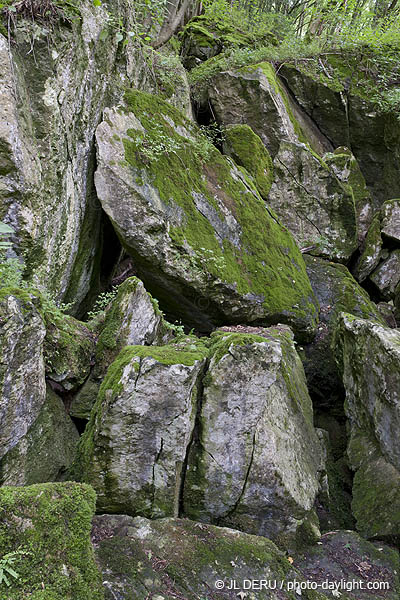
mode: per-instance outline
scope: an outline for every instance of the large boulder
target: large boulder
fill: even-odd
[[[320,320],[318,325],[316,338],[311,343],[304,346],[301,355],[307,379],[309,390],[315,404],[319,409],[324,408],[335,409],[341,412],[344,392],[340,373],[337,367],[333,351],[331,347],[333,334],[340,313],[344,312],[385,325],[378,308],[369,298],[367,293],[356,281],[345,266],[327,261],[318,257],[305,256],[307,271],[314,292],[320,304]]]
[[[20,600],[25,597],[47,600],[102,600],[104,596],[99,572],[95,562],[90,537],[91,523],[95,508],[95,494],[89,486],[68,482],[69,483],[44,484],[18,488],[8,487],[0,487],[0,554],[2,558],[2,579],[1,586],[7,600]],[[8,584],[3,580],[6,576]]]
[[[74,424],[67,413],[63,401],[48,387],[46,399],[39,414],[25,435],[18,442],[0,461],[0,485],[15,486],[62,480],[66,478],[65,474],[73,462],[79,440],[79,434]]]
[[[301,248],[340,262],[347,262],[357,247],[357,218],[354,198],[351,187],[342,183],[331,168],[318,156],[303,144],[286,141],[282,141],[278,152],[274,160],[274,180],[268,198],[268,202],[283,223],[290,229]]]
[[[204,382],[198,432],[190,449],[184,488],[183,513],[193,519],[236,528],[253,534],[266,536],[282,544],[294,544],[296,535],[302,530],[318,535],[318,527],[314,525],[313,505],[319,488],[319,477],[323,467],[321,446],[313,425],[313,413],[301,362],[296,352],[290,330],[284,326],[265,330],[262,336],[249,334],[219,333],[215,337],[210,364]]]
[[[98,333],[96,345],[93,351],[93,368],[83,386],[73,398],[70,408],[70,415],[82,419],[88,419],[92,408],[96,400],[101,383],[104,378],[108,368],[125,346],[160,344],[167,341],[172,334],[168,332],[168,324],[164,320],[155,300],[147,293],[141,281],[135,277],[130,277],[121,284],[116,295],[105,308],[104,321],[97,326]]]
[[[301,573],[293,568],[283,553],[269,539],[254,536],[230,529],[197,523],[183,519],[162,519],[150,521],[144,518],[119,515],[101,515],[94,518],[92,536],[97,560],[103,575],[106,600],[133,598],[141,600],[151,597],[158,600],[177,598],[192,600],[211,598],[218,600],[241,597],[258,598],[262,600],[295,600],[300,593],[303,600],[325,600],[325,596],[314,590],[308,589]]]
[[[400,448],[398,442],[399,417],[400,361],[400,331],[386,328],[378,324],[343,313],[340,318],[335,336],[338,361],[341,369],[346,393],[345,409],[349,424],[348,456],[352,468],[355,472],[353,491],[353,511],[357,521],[357,527],[363,536],[370,538],[374,537],[400,539]]]
[[[248,177],[229,159],[221,155],[199,131],[177,111],[155,96],[136,91],[128,91],[123,107],[105,111],[103,123],[97,128],[98,166],[95,179],[98,196],[124,246],[134,259],[139,275],[148,290],[158,298],[163,308],[180,317],[185,323],[205,331],[211,330],[215,323],[256,322],[266,324],[281,322],[289,323],[301,339],[309,339],[315,328],[316,307],[301,255],[291,236],[268,209]]]
[[[103,382],[88,425],[81,440],[78,459],[75,469],[83,480],[93,485],[98,495],[98,509],[103,512],[124,513],[150,517],[177,516],[181,492],[182,478],[188,446],[193,432],[196,410],[196,399],[200,377],[204,363],[204,352],[188,337],[187,345],[155,346],[127,346],[111,365]]]
[[[369,279],[374,285],[377,291],[380,300],[381,299],[387,301],[393,300],[395,296],[396,288],[400,281],[400,248],[389,253],[387,257],[382,261],[370,275]]]
[[[29,293],[23,290],[12,290],[2,289],[0,296],[0,327],[1,349],[0,374],[0,395],[1,399],[0,408],[0,459],[18,443],[38,417],[46,400],[45,365],[43,357],[43,343],[45,335],[45,325],[34,299]]]
[[[400,155],[400,124],[395,110],[384,112],[379,104],[380,94],[371,94],[371,88],[378,91],[376,81],[369,75],[368,63],[369,56],[367,51],[364,59],[359,63],[357,55],[329,56],[323,72],[317,59],[297,62],[295,66],[291,64],[283,65],[279,72],[282,79],[295,97],[297,102],[327,138],[333,143],[334,147],[345,146],[351,149],[359,164],[371,193],[373,204],[375,210],[386,200],[400,195],[400,176],[398,166]]]

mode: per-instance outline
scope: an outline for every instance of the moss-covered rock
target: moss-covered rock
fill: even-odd
[[[361,252],[359,257],[353,270],[354,274],[358,281],[363,282],[374,269],[378,266],[382,253],[382,244],[383,246],[381,231],[380,214],[378,213],[373,220],[369,229],[366,237],[361,247]]]
[[[211,361],[205,378],[199,420],[198,434],[190,450],[184,489],[183,506],[184,514],[193,519],[236,528],[249,533],[266,536],[287,547],[296,545],[296,534],[312,522],[312,511],[319,484],[319,472],[323,467],[320,443],[313,427],[312,405],[307,390],[303,368],[294,346],[291,332],[286,326],[277,326],[264,331],[262,335],[217,332],[211,347]],[[314,540],[318,533],[318,522],[313,531]]]
[[[303,600],[325,600],[325,596],[316,591],[304,588],[296,590],[295,581],[304,581],[301,573],[292,567],[285,555],[268,539],[250,535],[230,529],[197,523],[184,519],[163,519],[152,521],[140,517],[134,518],[119,515],[103,515],[94,518],[93,537],[97,559],[106,580],[105,589],[106,600],[112,600],[116,597],[144,600],[150,596],[157,599],[183,598],[193,600],[236,598],[242,594],[251,599],[270,600],[297,600],[300,591]]]
[[[283,141],[274,160],[274,179],[268,199],[269,203],[280,219],[291,231],[300,247],[309,252],[342,262],[347,262],[358,245],[357,232],[357,219],[354,197],[351,187],[342,183],[331,168],[318,156],[303,144]]]
[[[0,554],[7,565],[7,557],[14,557],[14,561],[9,563],[18,577],[6,573],[10,584],[8,588],[3,579],[1,585],[1,595],[8,600],[20,600],[25,597],[37,600],[102,600],[103,594],[100,575],[94,560],[93,550],[90,539],[91,522],[95,507],[95,494],[89,486],[68,482],[69,483],[43,484],[20,488],[6,487],[0,488]]]
[[[366,320],[342,313],[335,336],[338,362],[340,366],[346,393],[345,409],[349,424],[349,433],[348,454],[351,466],[356,472],[353,489],[353,511],[357,520],[357,527],[365,537],[383,537],[400,539],[400,521],[399,517],[400,495],[399,479],[400,465],[400,451],[398,443],[399,414],[398,407],[398,393],[400,385],[400,331],[387,328]]]
[[[314,401],[319,408],[328,407],[342,414],[343,398],[344,392],[341,379],[331,347],[332,337],[340,313],[344,312],[385,325],[385,323],[376,306],[369,298],[365,290],[361,288],[345,266],[330,262],[317,257],[305,256],[307,271],[312,287],[321,307],[320,314],[320,319],[315,340],[310,344],[304,346],[301,356],[307,378],[308,387]]]
[[[63,480],[66,472],[73,462],[79,440],[79,434],[74,424],[68,415],[62,400],[48,387],[45,401],[38,416],[25,435],[18,442],[0,461],[0,485],[16,486]]]
[[[253,178],[258,191],[263,198],[267,200],[273,179],[273,167],[271,158],[267,150],[259,137],[251,129],[248,125],[231,125],[226,128],[224,132],[224,153],[232,157],[236,164],[245,168]]]
[[[92,484],[98,494],[98,511],[155,517],[177,515],[181,490],[182,471],[195,420],[197,387],[204,361],[204,348],[189,337],[186,344],[161,346],[127,346],[111,365],[103,382],[87,428],[81,440],[78,457],[74,471],[82,480]]]
[[[256,322],[268,324],[280,321],[291,324],[300,338],[309,338],[314,331],[316,307],[305,271],[303,260],[291,236],[268,210],[248,177],[230,160],[220,154],[183,115],[158,98],[144,93],[131,91],[126,94],[125,108],[105,111],[105,119],[97,131],[98,163],[96,186],[100,200],[127,251],[133,256],[139,275],[164,308],[190,325],[209,332],[215,322]]]

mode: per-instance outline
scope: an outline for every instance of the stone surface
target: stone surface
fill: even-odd
[[[325,162],[303,144],[282,141],[274,162],[274,179],[268,199],[268,203],[277,214],[282,223],[292,232],[299,246],[312,252],[337,261],[345,262],[350,258],[357,246],[357,221],[354,197],[351,189],[340,182],[333,170],[329,168]]]
[[[188,347],[170,346],[157,347],[129,346],[124,349],[110,367],[103,382],[87,428],[81,440],[77,468],[83,480],[92,484],[98,494],[97,505],[99,511],[156,517],[177,515],[181,490],[182,470],[195,421],[197,387],[204,361],[204,355],[188,337]]]
[[[382,543],[370,543],[353,531],[332,531],[323,535],[321,539],[321,544],[308,549],[302,557],[295,557],[294,566],[301,571],[304,578],[308,581],[318,583],[320,587],[318,589],[329,598],[334,598],[335,586],[327,589],[322,587],[327,581],[337,585],[337,598],[344,600],[396,600],[400,592],[400,582],[399,578],[400,568],[399,553],[393,548]],[[377,588],[383,584],[387,586],[386,590]],[[358,586],[352,583],[357,582]]]
[[[308,394],[302,365],[294,347],[290,330],[283,326],[268,329],[262,336],[230,333],[219,333],[215,338],[211,361],[204,382],[203,396],[199,418],[200,428],[189,453],[188,468],[185,479],[183,505],[184,514],[193,519],[232,527],[254,534],[266,536],[282,544],[292,543],[302,524],[310,518],[319,484],[319,473],[323,468],[320,443],[313,427],[312,403]],[[317,525],[313,535],[318,535]]]
[[[24,597],[28,597],[46,600],[100,600],[104,598],[100,575],[96,565],[90,540],[91,523],[95,507],[95,494],[89,486],[68,482],[69,483],[43,484],[16,488],[7,486],[0,488],[0,554],[5,561],[8,553],[16,552],[12,568],[19,577],[15,578],[5,571],[10,585],[1,584],[8,600],[20,600]]]
[[[0,461],[0,485],[14,486],[29,485],[38,483],[64,480],[66,472],[73,462],[79,440],[79,435],[77,429],[68,415],[62,401],[52,390],[48,389],[45,403],[36,419],[25,435],[18,442]]]
[[[226,125],[247,124],[261,139],[274,159],[278,151],[282,140],[296,143],[303,142],[309,142],[314,150],[320,155],[333,150],[331,143],[324,137],[307,116],[290,97],[282,83],[276,75],[274,67],[268,61],[249,67],[245,67],[236,71],[225,71],[214,76],[208,87],[208,96],[218,123]]]
[[[305,345],[301,355],[306,374],[309,391],[314,401],[319,408],[326,407],[332,409],[341,407],[344,391],[331,346],[333,333],[340,313],[346,312],[362,318],[368,319],[384,325],[385,323],[376,305],[370,301],[367,293],[359,285],[345,266],[330,262],[318,257],[305,256],[307,271],[314,292],[320,304],[320,320],[317,330],[317,335],[311,344]]]
[[[250,535],[230,529],[197,523],[182,519],[161,519],[153,521],[138,517],[134,518],[121,515],[103,515],[95,517],[92,537],[98,562],[103,574],[106,600],[133,598],[140,600],[151,597],[158,600],[168,600],[172,598],[195,600],[210,598],[217,600],[241,597],[266,600],[295,600],[298,596],[293,588],[287,589],[294,580],[303,581],[301,573],[293,568],[282,552],[268,539]],[[305,589],[300,596],[305,600],[324,600],[324,596],[315,591]],[[265,582],[263,588],[249,590],[252,580]],[[234,579],[238,589],[232,589]],[[219,582],[223,582],[219,590]]]
[[[356,471],[353,489],[353,511],[357,521],[357,527],[364,537],[376,537],[400,538],[400,488],[399,484],[400,452],[398,441],[399,416],[400,362],[400,332],[363,319],[359,319],[342,313],[335,337],[338,361],[343,375],[343,381],[346,391],[345,409],[349,424],[349,433],[348,454],[351,466]]]
[[[400,199],[393,199],[384,203],[381,209],[381,231],[382,235],[389,244],[400,245]]]
[[[94,365],[89,377],[72,401],[70,409],[70,414],[75,417],[88,419],[92,408],[96,400],[101,383],[110,365],[125,346],[136,345],[148,345],[166,342],[172,334],[168,335],[167,325],[157,307],[156,303],[146,291],[141,281],[134,276],[126,280],[119,286],[117,295],[105,310],[105,318],[104,323],[100,325],[93,361]]]
[[[383,253],[383,245],[380,226],[380,213],[373,220],[369,229],[366,237],[361,247],[361,252],[359,257],[353,270],[355,276],[361,284],[378,265]]]
[[[148,289],[159,301],[165,311],[177,316],[187,324],[203,331],[210,331],[214,324],[253,322],[268,324],[280,321],[290,324],[301,339],[311,338],[315,327],[316,308],[302,258],[291,236],[268,210],[248,178],[233,162],[220,154],[188,120],[157,97],[134,91],[126,93],[126,107],[105,111],[104,120],[97,130],[98,166],[95,178],[97,193],[125,248],[132,255],[139,274]]]
[[[371,274],[369,278],[373,283],[377,290],[381,300],[389,301],[394,299],[396,287],[400,281],[400,250],[395,250],[390,252],[387,258],[381,262],[375,270]]]
[[[1,347],[0,376],[0,421],[1,425],[0,434],[0,459],[13,448],[25,435],[40,413],[46,399],[45,366],[43,358],[43,342],[45,335],[45,328],[42,316],[34,305],[35,299],[25,292],[13,293],[3,289],[0,296],[0,329]]]

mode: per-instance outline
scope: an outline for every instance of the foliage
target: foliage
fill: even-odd
[[[13,577],[17,581],[21,576],[16,572],[12,566],[19,556],[24,555],[30,554],[32,553],[22,550],[15,550],[17,551],[10,552],[4,555],[0,560],[0,587],[4,582],[8,588],[11,585],[9,577]]]
[[[89,320],[91,320],[95,318],[108,307],[108,306],[115,298],[118,292],[118,287],[114,285],[110,291],[101,293],[97,298],[94,304],[92,311],[89,311],[87,315]]]

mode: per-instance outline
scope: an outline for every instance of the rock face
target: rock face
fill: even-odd
[[[400,152],[400,125],[395,111],[382,113],[377,103],[358,86],[357,77],[353,78],[353,74],[360,72],[355,63],[356,58],[351,58],[349,89],[345,89],[344,84],[349,72],[349,64],[345,56],[341,59],[336,57],[332,60],[333,78],[322,77],[313,72],[312,60],[310,69],[305,62],[299,68],[285,64],[279,72],[285,84],[295,96],[297,102],[323,133],[333,143],[334,147],[345,146],[351,149],[359,164],[368,186],[371,191],[375,210],[387,199],[400,194],[400,177],[398,167]]]
[[[125,346],[136,345],[148,345],[166,342],[171,335],[156,303],[146,291],[141,281],[134,276],[126,280],[119,286],[117,295],[106,309],[105,321],[100,327],[93,359],[94,365],[89,377],[78,393],[73,399],[70,409],[70,414],[75,417],[88,420],[92,408],[96,400],[101,383],[110,365]]]
[[[382,261],[370,276],[370,280],[375,285],[379,292],[379,297],[387,301],[394,299],[396,288],[400,280],[400,248],[399,250],[395,250],[388,255],[386,259]]]
[[[343,390],[341,379],[331,347],[333,334],[340,313],[344,312],[385,325],[378,309],[375,304],[371,302],[365,290],[361,288],[345,266],[330,262],[317,257],[305,256],[307,271],[314,292],[320,304],[320,319],[316,337],[311,344],[304,346],[302,357],[310,393],[318,408],[339,406],[342,404]]]
[[[190,451],[184,489],[184,513],[190,518],[232,527],[280,541],[293,539],[298,529],[310,516],[319,484],[319,471],[323,469],[321,448],[312,421],[312,406],[307,390],[301,362],[295,350],[289,330],[284,327],[278,329],[270,328],[263,336],[236,334],[219,334],[204,383],[203,399],[199,417],[201,426]]]
[[[52,390],[48,388],[46,400],[38,416],[25,435],[18,442],[0,461],[0,484],[11,486],[28,485],[45,482],[63,480],[67,471],[74,460],[79,440],[79,434],[74,424],[66,412],[63,402]]]
[[[105,512],[115,512],[154,517],[177,516],[181,490],[182,470],[194,426],[198,380],[204,363],[203,354],[194,350],[181,350],[173,346],[157,347],[127,346],[111,366],[103,383],[87,429],[80,444],[80,466],[83,480],[92,484],[98,495],[98,510]]]
[[[214,600],[220,600],[248,593],[252,580],[262,580],[266,583],[255,592],[257,598],[264,600],[292,600],[296,597],[294,587],[288,589],[287,582],[303,581],[302,574],[293,568],[288,560],[269,540],[228,529],[180,519],[164,519],[152,521],[139,517],[133,518],[120,515],[102,515],[94,518],[93,539],[96,554],[105,582],[105,600],[134,597],[144,599],[150,595],[154,598],[183,598],[193,600],[210,597],[210,589]],[[304,600],[325,600],[325,596],[316,591],[299,590]],[[233,589],[232,580],[236,580],[237,589]]]
[[[280,219],[291,231],[300,247],[309,248],[312,252],[337,261],[346,262],[357,247],[357,219],[353,193],[350,187],[343,185],[324,161],[302,144],[282,141],[274,162],[274,181],[267,200]]]
[[[132,256],[147,289],[156,296],[171,313],[178,315],[187,323],[208,332],[215,323],[227,322],[290,323],[301,340],[309,338],[314,331],[316,308],[301,256],[289,233],[268,210],[248,178],[228,159],[224,157],[179,113],[156,97],[135,91],[127,92],[125,108],[106,111],[104,120],[97,130],[98,164],[95,181],[98,195],[125,248]]]
[[[57,600],[75,600],[79,598],[91,600],[103,600],[103,593],[100,576],[95,563],[90,538],[91,522],[95,507],[95,493],[87,486],[69,482],[65,483],[35,485],[22,488],[0,487],[0,554],[5,559],[8,553],[16,552],[12,568],[18,576],[17,578],[5,572],[10,584],[7,588],[7,600],[18,600],[27,595],[37,598],[47,598]]]
[[[0,307],[0,329],[2,357],[0,367],[0,389],[1,393],[0,414],[0,458],[10,451],[27,432],[38,416],[46,400],[45,367],[43,357],[43,342],[45,335],[45,327],[42,317],[34,305],[31,297],[26,292],[16,296],[11,293],[1,294]]]
[[[386,328],[368,321],[343,314],[340,319],[336,336],[337,355],[343,374],[343,381],[346,391],[345,411],[349,421],[350,433],[348,452],[350,463],[355,473],[353,492],[353,511],[357,521],[357,527],[361,534],[370,538],[377,537],[400,538],[400,452],[398,443],[400,371],[400,333],[396,330]]]
[[[381,210],[381,231],[382,235],[388,242],[400,246],[400,199],[393,199],[384,203]]]

